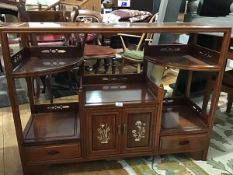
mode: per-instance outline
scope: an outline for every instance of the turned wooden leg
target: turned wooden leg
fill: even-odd
[[[96,63],[93,65],[93,69],[96,75],[98,72],[99,68],[101,60],[102,59],[97,59]]]
[[[232,105],[233,103],[233,94],[228,93],[228,99],[226,112],[229,113],[231,112]]]
[[[105,69],[104,73],[106,74],[108,72],[110,61],[109,59],[104,59],[104,71]]]
[[[112,66],[112,74],[115,74],[116,72],[116,58],[111,58]]]

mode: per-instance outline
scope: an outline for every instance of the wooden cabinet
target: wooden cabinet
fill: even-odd
[[[92,109],[90,110],[87,109],[87,132],[89,137],[87,145],[88,145],[88,156],[92,157],[99,156],[103,157],[104,155],[108,156],[110,155],[123,154],[136,153],[140,155],[142,151],[143,152],[153,152],[153,132],[155,113],[153,108],[141,108],[119,109],[112,109],[100,108],[96,111]]]
[[[154,23],[149,25],[140,23],[134,24],[121,23],[117,24],[71,23],[19,23],[13,24],[1,23],[0,28],[2,51],[6,70],[6,74],[16,133],[24,175],[32,175],[32,167],[36,173],[35,167],[45,166],[56,164],[133,156],[157,155],[171,153],[181,153],[185,152],[199,155],[198,159],[206,159],[219,94],[230,37],[230,28],[188,23]],[[83,56],[83,45],[77,46],[40,46],[32,47],[29,38],[32,34],[43,34],[52,33],[69,35],[78,32],[85,33],[136,33],[140,32],[147,33],[192,33],[191,41],[186,45],[177,44],[173,45],[148,46],[144,49],[145,53],[143,72],[139,74],[87,75],[81,74],[84,69]],[[33,85],[33,78],[40,76],[46,76],[65,71],[70,71],[74,68],[80,70],[76,102],[41,104],[35,103]],[[164,97],[164,89],[162,84],[158,85],[152,82],[147,75],[147,62],[168,67],[189,70],[189,77],[185,94],[181,97],[168,98]],[[189,97],[190,84],[192,77],[192,71],[216,72],[216,79],[209,112],[205,111]],[[26,78],[31,113],[25,129],[22,124],[20,109],[18,104],[15,83],[15,78]],[[216,51],[200,46],[196,43],[197,39],[195,33],[209,33],[223,33],[221,50]],[[8,43],[8,36],[13,33],[21,37],[21,43],[22,47],[19,52],[11,55]]]

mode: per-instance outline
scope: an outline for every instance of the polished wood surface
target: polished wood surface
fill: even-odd
[[[0,133],[1,137],[0,142],[0,175],[23,175],[23,173],[19,154],[18,145],[16,137],[13,118],[12,114],[11,107],[0,108]],[[68,174],[77,175],[98,175],[96,174],[103,175],[101,174],[110,175],[128,175],[127,171],[123,169],[120,163],[116,161],[111,161],[97,161],[82,163],[58,165],[50,168],[45,171],[45,170],[40,174],[47,175],[57,174],[64,175],[70,175]],[[22,118],[22,123],[27,123],[30,111],[28,103],[20,107],[23,113]],[[44,169],[36,169],[37,173]],[[78,150],[78,145],[73,144]]]
[[[206,26],[197,24],[185,23],[132,24],[126,23],[113,24],[61,23],[25,23],[7,24],[7,23],[0,27],[4,61],[6,68],[6,75],[8,82],[9,92],[18,144],[23,169],[25,175],[30,175],[38,169],[54,164],[95,160],[109,158],[115,158],[131,156],[149,155],[162,154],[172,152],[183,152],[184,149],[188,152],[201,152],[199,158],[206,159],[215,112],[217,105],[217,99],[219,95],[221,81],[223,76],[224,68],[230,36],[230,28],[211,26]],[[124,75],[104,75],[87,76],[84,74],[80,75],[78,104],[77,109],[68,105],[68,108],[75,113],[79,112],[80,124],[80,138],[72,138],[58,142],[59,136],[64,137],[64,135],[74,133],[74,129],[71,127],[67,129],[68,125],[74,126],[71,121],[75,122],[69,114],[63,117],[62,113],[69,113],[64,105],[55,107],[50,111],[52,115],[45,116],[43,110],[39,110],[41,106],[37,108],[33,101],[32,81],[27,78],[27,82],[30,99],[30,104],[33,121],[38,124],[42,123],[42,129],[38,131],[40,139],[43,134],[43,136],[53,138],[43,143],[36,141],[35,132],[37,127],[27,125],[27,128],[36,128],[26,133],[35,138],[33,145],[25,144],[26,140],[22,131],[24,123],[22,123],[18,104],[16,99],[15,78],[12,73],[14,65],[10,57],[7,34],[12,33],[18,33],[24,35],[38,33],[91,33],[104,33],[125,32],[138,33],[139,31],[144,33],[147,32],[195,33],[202,32],[220,32],[224,33],[222,44],[219,54],[213,54],[214,61],[217,65],[211,70],[217,73],[210,111],[206,115],[201,108],[188,100],[168,99],[164,98],[164,92],[163,85],[156,85],[146,77],[147,69],[147,60],[145,60],[142,74]],[[26,154],[26,149],[33,150],[34,146],[41,148],[42,161],[32,165],[29,160],[33,160],[34,153]],[[165,126],[163,122],[164,114],[170,119],[180,118],[177,121],[178,127],[173,130],[173,127]],[[197,48],[197,53],[199,61],[205,61],[210,64],[206,55],[206,50]],[[62,157],[70,156],[75,149],[73,145],[77,145],[77,149],[81,149],[81,158],[78,151],[74,153],[75,157],[71,157],[67,159]],[[30,47],[29,41],[22,37],[22,47]],[[61,124],[60,131],[53,127],[56,122]],[[53,160],[49,160],[49,154],[59,155]],[[43,126],[47,126],[46,131],[52,129],[52,131],[44,134]],[[199,136],[201,132],[206,138],[205,143],[202,142],[202,136]],[[193,49],[190,53],[184,52],[183,54],[194,56]],[[196,44],[195,37],[190,40],[190,44]],[[55,142],[60,149],[52,150]],[[52,106],[48,105],[40,109],[50,108]],[[84,64],[80,64],[82,74]],[[173,149],[168,147],[173,144],[176,145]],[[188,64],[180,63],[181,67]],[[183,137],[187,137],[187,140],[182,141]],[[199,64],[200,70],[204,64]],[[198,70],[194,68],[190,68],[191,71]],[[47,73],[53,73],[53,70],[46,72]],[[70,148],[62,149],[66,146]],[[165,65],[169,65],[169,61]],[[195,138],[199,138],[200,142]],[[50,142],[52,139],[54,143]]]
[[[163,153],[179,153],[186,152],[199,151],[208,148],[207,134],[198,134],[194,135],[190,135],[174,136],[162,136],[160,140],[160,152]]]
[[[129,153],[133,153],[138,152],[136,153],[145,152],[152,152],[154,149],[154,143],[153,141],[155,136],[153,131],[155,127],[154,122],[155,124],[155,109],[153,108],[148,108],[144,107],[146,108],[135,108],[125,109],[123,112],[123,134],[122,132],[123,138],[123,142],[122,142],[124,150],[122,151],[126,154]]]
[[[82,56],[83,50],[79,47],[54,47],[51,46],[47,47],[36,47],[28,49],[24,49],[21,51],[12,56],[13,68],[14,69],[12,75],[15,77],[23,77],[45,75],[51,72],[55,73],[67,70],[69,70],[81,64],[83,60]]]
[[[218,71],[222,68],[221,67],[218,63],[219,53],[215,51],[196,45],[185,45],[176,44],[172,45],[167,45],[151,46],[147,46],[145,49],[145,59],[152,63],[170,67],[171,68],[175,68],[187,70],[191,70],[212,71]]]
[[[111,111],[104,109],[101,110],[105,112],[95,111],[97,112],[91,111],[87,111],[87,120],[88,128],[87,130],[89,138],[88,139],[88,156],[91,157],[105,157],[113,154],[119,154],[121,149],[120,142],[120,137],[121,133],[118,127],[119,127],[120,123],[120,117],[119,112],[112,110]]]
[[[87,105],[106,104],[115,104],[116,102],[129,103],[140,103],[153,102],[154,100],[153,96],[152,95],[145,85],[146,84],[119,84],[113,85],[111,84],[107,85],[91,87],[86,87],[86,100],[85,104]]]
[[[27,146],[25,149],[26,159],[31,163],[55,160],[60,161],[65,159],[69,159],[81,157],[81,153],[80,144],[65,144],[57,145],[53,144],[55,145],[43,146],[32,146],[27,148]]]
[[[25,142],[28,143],[38,142],[59,141],[63,141],[69,139],[75,139],[80,138],[80,126],[79,117],[77,120],[77,113],[72,111],[70,112],[62,112],[46,113],[42,113],[34,114],[31,116],[31,120],[29,120],[28,126],[24,132],[25,134]]]
[[[74,23],[70,22],[62,23],[57,23],[33,22],[28,23],[5,23],[0,25],[0,31],[6,31],[9,33],[18,33],[16,32],[25,33],[37,32],[40,33],[47,33],[51,32],[56,33],[76,32],[97,33],[116,33],[120,32],[127,33],[134,33],[143,32],[141,33],[150,32],[148,33],[155,32],[170,32],[179,33],[202,32],[230,32],[231,29],[228,27],[216,26],[212,26],[204,25],[200,23],[143,23],[112,23],[114,24],[108,23]]]
[[[176,133],[184,134],[185,133],[190,133],[207,132],[207,126],[205,122],[205,120],[206,114],[203,113],[200,108],[193,103],[187,99],[179,98],[181,99],[173,99],[167,98],[169,99],[164,99],[164,104],[161,126],[161,135],[169,135],[169,134],[173,135]]]

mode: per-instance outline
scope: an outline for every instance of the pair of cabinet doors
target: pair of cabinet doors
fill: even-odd
[[[88,138],[87,145],[87,152],[90,157],[94,156],[108,157],[109,155],[120,154],[138,153],[143,152],[152,152],[154,149],[153,139],[155,135],[155,125],[156,119],[155,112],[155,108],[130,108],[128,109],[122,109],[108,110],[110,109],[87,110],[86,114],[87,128],[87,134],[86,138]]]

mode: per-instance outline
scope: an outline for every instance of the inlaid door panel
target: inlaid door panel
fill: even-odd
[[[105,154],[115,154],[120,152],[120,145],[119,147],[120,140],[121,128],[120,121],[120,117],[118,112],[103,112],[105,113],[100,112],[100,113],[96,112],[92,112],[88,117],[89,145],[88,143],[89,149],[89,153],[94,155],[99,153],[102,157],[104,153]]]
[[[140,109],[136,108],[138,109],[132,109],[124,111],[123,130],[123,139],[124,151],[128,151],[131,150],[136,152],[139,151],[151,151],[152,149],[152,141],[153,133],[152,135],[153,126],[154,114],[154,110],[152,109]]]

